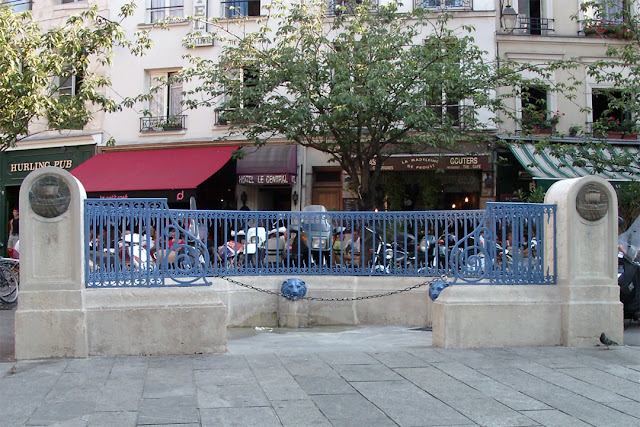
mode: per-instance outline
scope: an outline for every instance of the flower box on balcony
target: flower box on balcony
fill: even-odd
[[[585,26],[584,31],[585,36],[596,37],[601,37],[621,39],[631,39],[635,37],[635,32],[628,24],[624,23],[617,24],[615,23],[600,22]]]

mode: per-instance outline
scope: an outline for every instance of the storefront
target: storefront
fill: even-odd
[[[382,209],[389,210],[480,209],[493,199],[492,163],[490,154],[397,154],[386,159],[382,167],[382,178],[377,203]]]
[[[0,190],[3,197],[0,198],[0,239],[5,246],[8,236],[8,222],[11,217],[11,210],[19,205],[19,196],[20,186],[27,175],[37,169],[49,166],[59,167],[68,171],[83,163],[95,154],[95,144],[87,144],[85,145],[73,145],[34,149],[14,149],[3,152],[0,156]]]
[[[132,150],[131,147],[117,147],[119,149],[105,150],[70,172],[84,184],[88,197],[103,198],[128,198],[139,197],[150,198],[155,197],[166,198],[171,208],[189,208],[191,196],[197,200],[199,209],[231,209],[235,198],[235,166],[231,156],[237,146],[216,146],[161,149],[154,148]]]
[[[236,174],[237,172],[238,193],[237,197],[240,202],[237,209],[245,207],[252,210],[281,211],[291,210],[293,205],[298,204],[297,193],[295,189],[298,174],[297,149],[297,145],[270,145],[261,147],[244,147],[245,155],[237,161]]]

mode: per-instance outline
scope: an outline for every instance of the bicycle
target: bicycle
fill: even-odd
[[[0,257],[0,301],[9,304],[15,302],[18,296],[19,280],[19,259],[8,258]]]

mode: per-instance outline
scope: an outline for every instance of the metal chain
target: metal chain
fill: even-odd
[[[333,298],[312,297],[306,296],[301,297],[298,299],[304,299],[312,301],[355,301],[379,298],[407,292],[431,284],[438,280],[445,280],[447,276],[442,276],[438,278],[433,278],[422,283],[396,290],[384,293],[357,297]],[[243,283],[225,276],[218,276],[221,278],[236,285],[257,291],[286,298],[287,298],[282,292],[269,290]]]

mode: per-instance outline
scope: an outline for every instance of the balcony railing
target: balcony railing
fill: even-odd
[[[154,132],[173,131],[177,131],[186,129],[186,115],[173,115],[169,116],[148,116],[140,118],[140,132]]]
[[[631,39],[637,34],[635,29],[626,21],[621,19],[617,20],[596,20],[580,21],[580,27],[579,34],[589,37],[597,37],[623,39]]]
[[[208,284],[208,277],[247,275],[322,275],[449,277],[460,282],[507,284],[555,284],[555,205],[515,203],[489,203],[485,210],[461,211],[355,212],[302,211],[290,212],[174,210],[167,207],[166,199],[86,199],[85,204],[85,258],[87,287],[172,286]]]
[[[516,34],[543,35],[547,35],[550,33],[554,32],[553,25],[554,19],[543,18],[519,17],[514,32]]]
[[[423,7],[429,9],[435,9],[458,10],[473,10],[473,0],[414,0],[414,8],[418,8]]]

